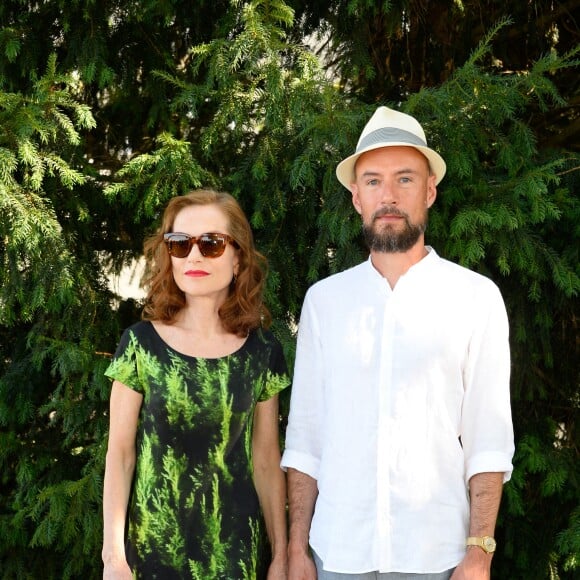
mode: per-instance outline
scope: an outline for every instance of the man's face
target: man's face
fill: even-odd
[[[426,158],[418,151],[410,146],[380,148],[363,154],[358,158],[355,170],[355,180],[351,185],[353,204],[363,220],[363,234],[371,251],[382,252],[405,252],[414,246],[419,240],[423,241],[423,235],[427,225],[428,208],[432,205],[436,197],[435,176],[429,174],[429,166]]]

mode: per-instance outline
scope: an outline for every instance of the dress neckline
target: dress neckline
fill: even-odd
[[[192,360],[215,361],[224,360],[242,353],[247,347],[254,332],[255,331],[250,331],[241,345],[236,349],[230,353],[221,356],[211,357],[197,356],[184,353],[169,344],[159,333],[152,321],[146,321],[156,337],[167,349],[181,357]]]

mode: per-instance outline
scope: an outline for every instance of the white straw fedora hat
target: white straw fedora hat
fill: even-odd
[[[436,185],[440,182],[446,173],[446,164],[440,155],[428,147],[424,131],[416,119],[409,115],[381,105],[375,112],[364,128],[359,139],[355,153],[342,161],[337,165],[336,172],[337,177],[341,184],[350,190],[350,185],[354,180],[354,170],[357,159],[361,154],[378,148],[394,146],[410,146],[421,152],[428,160],[431,171],[436,177]]]

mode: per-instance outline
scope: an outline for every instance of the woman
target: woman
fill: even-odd
[[[285,478],[279,466],[278,393],[290,384],[281,347],[267,328],[270,316],[262,302],[263,257],[255,251],[249,223],[232,195],[204,190],[171,199],[165,211],[160,230],[145,243],[148,292],[142,320],[125,331],[106,375],[113,379],[110,403],[110,428],[104,484],[104,579],[144,578],[215,579],[286,578]],[[127,543],[125,548],[125,519],[129,519]]]

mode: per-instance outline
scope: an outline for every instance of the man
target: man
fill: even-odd
[[[428,147],[422,127],[412,116],[380,106],[362,131],[355,153],[337,165],[337,179],[352,192],[353,205],[362,218],[364,237],[370,249],[369,261],[313,285],[306,295],[300,322],[290,414],[282,465],[288,472],[290,522],[289,579],[352,580],[424,578],[433,579],[488,579],[495,543],[493,537],[503,484],[511,476],[514,447],[509,395],[510,364],[507,315],[499,290],[489,279],[439,257],[424,241],[428,212],[447,167],[441,156]]]

